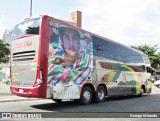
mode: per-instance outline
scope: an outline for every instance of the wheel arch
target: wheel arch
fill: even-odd
[[[80,94],[82,93],[82,89],[86,86],[89,86],[92,90],[93,93],[97,92],[97,90],[99,86],[103,86],[105,88],[106,92],[106,97],[108,94],[108,90],[106,84],[102,83],[98,84],[98,86],[95,86],[91,83],[87,83],[82,86]]]
[[[82,86],[80,94],[82,93],[82,90],[85,86],[89,86],[94,94],[96,91],[96,90],[95,86],[91,83],[87,83]]]

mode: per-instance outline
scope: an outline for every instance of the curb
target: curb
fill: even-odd
[[[16,98],[18,99],[14,98],[16,99],[8,99],[0,100],[0,103],[7,102],[14,102],[23,101],[27,101],[40,100],[46,100],[42,98],[18,98],[20,99]]]

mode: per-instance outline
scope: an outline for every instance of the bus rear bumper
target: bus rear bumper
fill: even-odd
[[[10,84],[10,89],[12,94],[14,94],[18,96],[26,97],[30,97],[41,98],[45,98],[46,96],[45,91],[43,94],[42,92],[41,88],[42,89],[41,87],[43,86],[39,85],[35,87],[19,87],[11,85]]]

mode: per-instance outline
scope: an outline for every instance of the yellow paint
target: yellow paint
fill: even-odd
[[[117,72],[109,72],[108,81],[109,82],[111,82],[113,79],[116,73]]]

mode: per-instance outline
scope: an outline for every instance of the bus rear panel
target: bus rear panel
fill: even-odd
[[[44,84],[42,80],[42,73],[40,70],[40,38],[39,31],[40,21],[40,17],[37,18],[31,19],[29,19],[24,21],[16,25],[13,30],[13,36],[14,40],[12,41],[11,52],[11,84],[10,88],[12,93],[18,95],[18,96],[31,97],[45,97],[45,93],[40,90],[44,90]]]

